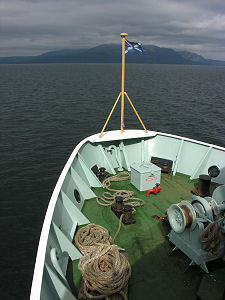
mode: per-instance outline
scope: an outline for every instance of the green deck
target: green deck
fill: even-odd
[[[175,177],[166,174],[162,174],[161,183],[162,191],[156,195],[152,194],[146,198],[146,192],[140,192],[127,181],[118,182],[112,183],[112,187],[118,189],[127,189],[135,191],[135,196],[145,200],[145,205],[138,208],[135,216],[136,224],[127,226],[122,225],[121,230],[115,242],[119,246],[126,249],[132,269],[132,275],[129,284],[129,299],[197,299],[197,294],[201,292],[199,288],[201,286],[202,278],[208,276],[197,265],[186,269],[191,261],[180,251],[175,251],[170,256],[168,255],[173,247],[169,242],[166,237],[170,230],[169,225],[155,220],[152,216],[156,215],[160,217],[165,216],[166,211],[171,204],[179,202],[182,200],[190,200],[191,195],[190,190],[194,188],[195,181],[189,181],[189,177],[178,173]],[[97,204],[95,199],[86,201],[82,211],[92,223],[98,224],[108,229],[112,238],[117,231],[119,220],[111,210],[110,207],[104,207]],[[73,261],[74,281],[77,292],[81,277],[77,267],[78,261]],[[207,264],[209,271],[213,272],[221,268],[221,259]],[[214,294],[206,293],[206,297],[202,299],[218,299],[223,298],[216,298]],[[97,195],[101,195],[105,189],[95,187],[94,191]],[[225,272],[221,274],[224,276]],[[212,288],[211,292],[214,293]]]

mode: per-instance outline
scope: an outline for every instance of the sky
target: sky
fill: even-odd
[[[220,0],[96,0],[0,0],[0,56],[27,55],[38,55],[48,51],[69,48],[87,48],[107,43],[121,43],[120,32],[128,32],[128,40],[141,42],[145,44],[152,44],[163,47],[168,47],[177,50],[185,50],[197,53],[207,58],[225,60],[225,0]]]

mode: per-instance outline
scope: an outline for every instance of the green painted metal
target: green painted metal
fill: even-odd
[[[126,170],[131,171],[130,167],[130,163],[127,155],[126,148],[124,145],[123,140],[120,144],[121,154],[122,165]]]
[[[184,141],[180,158],[180,161],[179,166],[177,170],[179,172],[184,173],[191,176],[195,171],[196,170],[196,166],[198,166],[202,159],[205,155],[207,153],[208,147],[206,146],[200,145],[196,143],[192,143],[185,141]]]
[[[107,157],[104,150],[103,149],[102,145],[98,145],[99,153],[102,158],[103,163],[98,167],[104,166],[108,172],[112,174],[116,174],[116,173],[113,166],[110,161]]]
[[[128,160],[130,165],[134,162],[140,163],[142,162],[141,149],[141,144],[140,140],[134,140],[132,143],[128,140],[124,140],[123,142],[126,150],[127,162]]]
[[[146,157],[145,152],[145,146],[143,138],[141,141],[141,162],[144,163],[145,161],[145,155]]]
[[[204,163],[201,168],[201,173],[204,174],[208,174],[208,168],[213,165],[217,165],[219,167],[220,171],[220,173],[218,177],[214,178],[212,178],[212,181],[217,183],[220,184],[224,184],[225,182],[225,169],[224,165],[225,159],[225,151],[222,151],[218,149],[212,148],[212,151],[211,149],[210,154],[207,160],[208,161]]]
[[[86,184],[90,187],[100,187],[102,186],[100,182],[93,172],[86,166],[85,162],[80,154],[78,152],[78,154],[75,158],[71,166],[76,171]]]
[[[110,146],[110,144],[104,144],[103,146],[104,152],[106,156],[110,162],[114,170],[115,173],[115,168],[116,170],[119,166],[118,162],[116,158],[116,154],[115,151],[112,150]]]
[[[225,170],[224,166],[225,156],[225,151],[216,148],[212,145],[208,145],[201,143],[190,141],[183,138],[158,134],[156,136],[143,139],[136,139],[110,142],[102,142],[103,152],[99,148],[99,143],[94,143],[92,144],[88,142],[84,145],[80,151],[86,164],[89,169],[95,164],[105,167],[108,172],[113,174],[111,166],[115,169],[119,165],[117,164],[114,153],[110,154],[107,151],[107,147],[114,144],[116,148],[120,147],[120,154],[122,161],[122,166],[129,171],[130,164],[134,162],[140,163],[143,162],[150,162],[152,156],[168,159],[173,161],[173,176],[178,172],[191,176],[191,179],[197,178],[199,173],[207,174],[207,170],[211,165],[216,164],[221,170],[220,175],[212,181],[222,184],[225,182]],[[110,163],[104,161],[105,155]]]
[[[55,287],[51,278],[50,272],[48,271],[46,266],[47,264],[46,262],[44,265],[43,272],[42,283],[41,294],[39,298],[45,300],[45,299],[52,300],[58,300],[60,299]]]
[[[56,248],[52,248],[50,251],[50,256],[52,264],[55,270],[59,276],[60,278],[67,287],[70,288],[66,278],[66,274],[69,257],[68,253],[66,252],[59,253]]]
[[[176,174],[180,159],[180,157],[182,150],[184,140],[182,139],[181,138],[179,148],[174,162],[173,167],[173,176],[177,175]]]
[[[214,198],[218,204],[220,204],[224,203],[225,195],[225,184],[223,185],[222,185],[216,188],[213,193],[212,196],[213,200]]]
[[[202,174],[202,169],[203,171],[205,164],[206,166],[206,162],[207,162],[212,151],[212,147],[210,145],[210,148],[209,146],[207,150],[206,148],[206,152],[201,159],[197,165],[194,171],[190,177],[191,180],[195,178],[199,178],[197,177]]]
[[[65,177],[61,190],[62,191],[71,199],[73,203],[77,208],[81,210],[82,207],[85,199],[84,198],[82,194],[80,194],[80,197],[81,201],[79,204],[76,200],[74,194],[74,190],[76,189],[77,191],[78,187],[77,185],[74,181],[69,171]]]
[[[52,220],[64,233],[69,239],[72,239],[73,237],[74,232],[77,225],[77,221],[73,221],[76,220],[69,212],[66,208],[60,198],[57,202],[56,204]]]
[[[76,188],[77,189],[84,200],[92,198],[96,196],[92,190],[90,188],[85,182],[73,168],[72,166],[71,169],[71,175],[74,181]]]
[[[114,174],[115,173],[114,169],[111,164],[107,159],[102,148],[100,144],[96,145],[97,144],[94,145],[90,143],[86,143],[79,152],[82,156],[88,168],[91,170],[92,167],[97,164],[99,168],[100,167],[105,167],[107,172]]]
[[[70,216],[72,220],[76,220],[77,224],[80,225],[91,223],[89,221],[82,213],[73,203],[66,194],[62,191],[61,190],[62,200],[63,204]],[[72,236],[73,238],[74,233],[73,231]]]
[[[149,140],[148,141],[149,156],[164,158],[170,160],[175,161],[177,156],[179,152],[180,144],[180,139],[176,138],[167,137],[162,135],[157,135],[156,137]],[[183,172],[178,169],[177,171],[182,173],[186,173],[184,172]]]
[[[61,252],[62,252],[66,251],[69,255],[72,260],[78,259],[78,258],[82,257],[82,255],[77,249],[74,245],[71,240],[69,240],[67,236],[61,231],[57,225],[53,223],[53,228],[55,232],[56,236],[60,246]],[[74,231],[75,233],[75,230]]]
[[[66,287],[64,283],[59,278],[51,268],[51,267],[46,264],[45,265],[46,271],[48,274],[48,275],[54,286],[56,294],[57,294],[58,298],[58,299],[67,300],[75,300],[77,299],[72,293],[69,289],[70,288]],[[57,298],[53,298],[51,294],[51,296],[49,295],[47,296],[42,294],[41,299],[47,299],[51,300],[53,299],[57,299]],[[42,289],[44,293],[45,290],[46,289]]]

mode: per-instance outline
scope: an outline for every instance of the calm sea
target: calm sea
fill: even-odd
[[[58,177],[71,152],[79,141],[88,136],[100,131],[115,100],[120,90],[120,80],[121,66],[117,64],[45,64],[41,65],[0,65],[0,173],[1,178],[0,211],[1,238],[0,281],[0,299],[28,299],[39,237],[43,221],[50,197]],[[126,90],[147,127],[154,130],[180,135],[219,145],[225,147],[225,67],[163,65],[143,65],[131,64],[126,66]],[[125,107],[125,128],[141,128],[128,103]],[[115,111],[107,129],[120,129],[120,113],[118,107]]]

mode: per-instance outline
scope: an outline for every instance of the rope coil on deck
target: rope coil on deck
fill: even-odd
[[[94,250],[94,247],[97,247],[102,244],[109,245],[113,244],[120,231],[122,223],[123,214],[120,216],[118,228],[114,238],[111,238],[111,237],[107,229],[99,225],[93,224],[89,224],[84,227],[80,228],[76,234],[74,239],[74,243],[75,245],[83,255],[85,255]]]
[[[100,245],[98,244],[103,244],[110,245],[112,241],[112,238],[111,238],[107,229],[99,225],[93,224],[88,224],[88,225],[79,229],[75,236],[75,244],[76,246],[83,255],[88,254],[88,253],[93,251],[93,247]]]
[[[113,244],[121,229],[123,214],[121,214],[117,231],[113,239],[111,237],[107,229],[99,225],[91,224],[79,229],[75,237],[75,244],[84,256],[79,261],[78,267],[82,274],[83,282],[80,291],[80,296],[84,295],[88,299],[110,299],[109,296],[118,293],[126,300],[127,300],[128,281],[131,275],[131,267],[127,257],[119,252],[120,248],[116,245]],[[130,174],[125,171],[108,178],[103,181],[103,185],[108,191],[103,193],[101,197],[97,197],[96,199],[99,204],[103,206],[110,206],[114,204],[117,196],[123,197],[123,201],[126,202],[133,207],[143,206],[144,202],[142,199],[134,198],[134,192],[127,190],[115,190],[110,187],[112,182],[125,181],[130,179]],[[133,213],[136,211],[133,208]]]
[[[87,298],[96,299],[104,299],[102,298],[110,299],[107,297],[113,294],[118,293],[126,300],[127,300],[126,291],[129,279],[131,275],[131,267],[128,260],[125,255],[121,254],[117,245],[100,245],[94,249],[94,251],[89,253],[80,259],[78,267],[82,274],[84,282],[83,289],[84,294]]]
[[[111,238],[107,229],[99,225],[93,224],[89,224],[79,229],[75,236],[75,244],[84,256],[80,260],[78,267],[82,274],[83,281],[78,298],[83,298],[83,294],[88,299],[101,299],[105,298],[109,300],[108,296],[113,294],[118,293],[126,300],[127,300],[128,281],[131,275],[131,268],[127,257],[119,252],[119,250],[124,250],[113,244],[121,228],[123,214],[121,215],[118,229],[113,239]]]
[[[126,202],[133,207],[136,207],[143,206],[145,202],[142,199],[133,197],[134,196],[134,192],[129,190],[118,190],[110,188],[111,184],[111,182],[116,182],[125,181],[130,179],[130,175],[128,171],[123,171],[118,174],[111,177],[106,178],[103,182],[103,185],[109,192],[105,192],[101,195],[103,196],[98,196],[96,199],[97,203],[103,206],[110,206],[114,204],[115,203],[115,199],[118,195],[119,196],[123,197],[125,199],[122,201]],[[110,192],[114,192],[114,194],[110,193]]]

